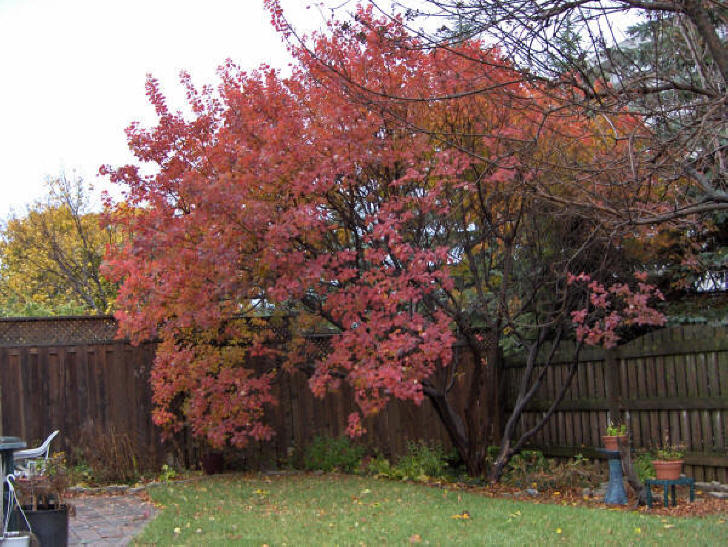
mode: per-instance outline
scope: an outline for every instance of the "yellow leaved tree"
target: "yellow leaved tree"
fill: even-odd
[[[30,205],[25,215],[13,217],[3,224],[0,236],[0,315],[8,316],[99,314],[110,313],[118,287],[99,273],[107,245],[118,244],[120,236],[112,227],[102,227],[100,214],[90,211],[89,188],[80,177],[69,178],[62,174],[56,178],[48,180],[48,196]]]

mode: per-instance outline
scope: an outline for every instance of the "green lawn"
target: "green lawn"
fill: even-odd
[[[623,511],[533,503],[491,498],[469,493],[355,476],[325,475],[300,475],[268,477],[246,477],[239,475],[225,475],[213,479],[156,488],[149,491],[153,500],[164,508],[137,539],[139,543],[174,544],[296,545],[307,544],[357,544],[375,545],[383,543],[478,544],[646,544],[721,545],[728,539],[728,523],[716,517],[700,518],[667,518]]]

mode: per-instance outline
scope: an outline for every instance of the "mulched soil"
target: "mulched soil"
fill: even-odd
[[[724,515],[728,521],[728,499],[720,499],[714,498],[701,491],[696,491],[696,498],[694,502],[689,502],[689,487],[677,487],[677,506],[664,507],[662,503],[662,490],[653,493],[653,505],[651,509],[645,506],[638,507],[636,498],[628,491],[628,504],[623,506],[607,505],[593,497],[583,497],[583,488],[566,488],[558,490],[548,490],[540,491],[538,496],[528,496],[522,489],[506,485],[471,486],[464,484],[432,484],[441,487],[455,488],[479,494],[487,497],[516,499],[533,503],[546,503],[569,506],[579,506],[621,511],[637,511],[647,514],[680,517],[684,516],[693,517],[711,515]]]

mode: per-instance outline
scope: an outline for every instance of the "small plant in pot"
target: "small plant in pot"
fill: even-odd
[[[664,446],[656,451],[656,457],[652,462],[654,467],[657,480],[676,480],[680,478],[684,457],[683,447],[680,445],[665,444]]]
[[[606,435],[602,436],[602,438],[605,448],[610,451],[618,451],[620,443],[627,437],[627,428],[626,424],[615,424],[611,421],[606,428]]]
[[[44,462],[42,474],[35,474],[15,479],[14,484],[23,514],[15,514],[15,520],[21,528],[30,526],[32,533],[36,536],[43,547],[50,546],[66,546],[68,539],[68,519],[75,509],[65,501],[65,493],[68,486],[68,477],[65,465],[65,459],[62,453]]]

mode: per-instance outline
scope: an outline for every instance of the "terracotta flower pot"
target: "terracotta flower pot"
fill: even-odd
[[[657,480],[676,480],[680,478],[682,467],[684,460],[653,460],[652,462],[655,469]]]
[[[604,435],[602,438],[604,445],[607,450],[614,451],[619,451],[619,444],[624,442],[624,440],[626,437],[625,435],[613,436],[608,435]]]

